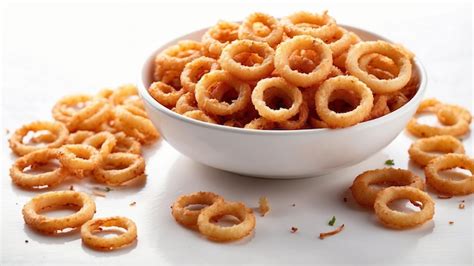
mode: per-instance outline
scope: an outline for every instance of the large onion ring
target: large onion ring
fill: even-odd
[[[63,124],[58,122],[41,121],[37,121],[24,125],[15,131],[9,140],[9,145],[12,150],[16,154],[21,156],[40,149],[45,148],[57,148],[64,144],[69,134],[68,130]],[[31,131],[40,131],[43,130],[47,130],[54,136],[55,140],[42,146],[26,145],[28,144],[23,143],[23,138]]]
[[[227,45],[233,41],[238,39],[238,34],[239,24],[231,22],[223,21],[219,21],[216,25],[212,27],[205,33],[201,39],[203,47],[203,51],[205,55],[216,59],[220,57],[222,51]]]
[[[217,202],[201,211],[198,217],[198,227],[200,232],[211,240],[218,241],[231,241],[240,239],[250,234],[255,229],[255,217],[251,209],[247,208],[243,203],[237,202],[228,202],[225,201],[221,202]],[[226,215],[232,215],[239,219],[240,223],[230,227],[223,227],[211,222],[212,218],[225,216]]]
[[[365,83],[376,93],[390,93],[402,89],[410,80],[412,73],[412,66],[409,58],[395,46],[389,43],[382,41],[369,41],[367,42],[363,42],[353,45],[349,50],[346,61],[346,70],[352,75],[358,78]],[[399,72],[396,78],[385,80],[387,79],[380,79],[368,73],[360,68],[359,60],[364,54],[375,53],[381,54],[390,58],[396,63],[399,68]]]
[[[328,38],[333,35],[337,28],[335,20],[327,14],[327,10],[321,14],[317,14],[309,12],[303,11],[299,11],[301,12],[296,12],[286,17],[281,19],[281,23],[284,27],[286,33],[289,37],[293,37],[297,35],[309,35],[313,37],[323,39]]]
[[[328,45],[319,39],[304,35],[300,36],[297,36],[279,45],[275,53],[275,60],[274,62],[277,72],[284,78],[297,86],[306,87],[319,83],[327,77],[331,71],[332,65],[333,64],[331,51]],[[291,69],[289,62],[289,58],[294,51],[303,50],[315,50],[320,55],[320,63],[309,73],[304,73]]]
[[[462,154],[455,154],[451,153],[440,156],[430,161],[425,168],[426,183],[438,191],[448,195],[465,195],[474,193],[474,160],[466,155]],[[461,180],[446,179],[441,177],[438,172],[442,170],[452,169],[458,167],[471,171],[471,176]]]
[[[242,23],[239,28],[238,35],[240,39],[247,39],[261,42],[265,42],[273,47],[280,43],[283,35],[284,30],[282,25],[278,22],[279,21],[270,15],[258,12],[256,12],[249,15]],[[259,32],[254,26],[258,23],[263,24],[263,26],[270,30],[267,32]]]
[[[61,166],[53,171],[37,174],[24,173],[23,170],[29,166],[33,166],[37,164],[47,163],[48,161],[59,158],[58,149],[47,149],[41,149],[23,156],[16,160],[10,169],[10,175],[14,183],[19,186],[27,188],[36,188],[46,186],[51,187],[56,185],[62,182],[66,178],[68,173],[66,169]]]
[[[196,86],[195,96],[199,107],[207,113],[218,115],[230,115],[246,108],[250,101],[251,90],[249,85],[237,79],[227,72],[222,70],[216,70],[204,75],[199,81]],[[230,104],[226,102],[220,102],[219,100],[211,98],[211,90],[213,86],[219,82],[221,82],[231,86],[238,92],[238,98]]]
[[[281,122],[289,119],[293,116],[297,114],[299,110],[302,103],[302,95],[300,90],[295,86],[287,82],[285,79],[276,77],[274,78],[268,78],[260,80],[257,84],[252,93],[252,102],[260,115],[265,118],[269,120],[277,122]],[[290,98],[292,102],[290,108],[282,108],[275,110],[269,107],[265,101],[264,97],[265,91],[271,89],[277,89],[281,95],[285,97]]]
[[[370,113],[373,106],[373,96],[371,91],[365,84],[354,77],[348,76],[336,76],[338,77],[331,78],[325,81],[319,88],[315,95],[315,105],[317,113],[321,119],[331,127],[335,128],[338,127],[348,127],[363,121]],[[329,109],[329,100],[332,93],[336,90],[347,90],[352,91],[359,95],[361,99],[359,105],[351,111],[343,113],[337,113]]]
[[[102,162],[102,157],[97,149],[91,146],[83,144],[68,144],[62,146],[59,150],[59,159],[62,165],[71,171],[75,173],[80,175],[83,170],[92,170],[98,167]]]
[[[465,152],[462,142],[456,138],[448,135],[443,135],[441,136],[434,136],[429,138],[419,139],[414,142],[410,147],[408,151],[411,160],[421,166],[426,166],[430,161],[440,156],[431,152],[455,153],[464,154]]]
[[[116,217],[100,218],[92,219],[81,226],[81,237],[84,244],[94,249],[105,251],[115,250],[129,245],[135,241],[137,237],[137,228],[134,222],[128,218],[124,217],[114,216]],[[103,227],[121,227],[127,231],[117,236],[112,237],[108,238],[98,236],[93,234],[95,232],[100,232]]]
[[[75,228],[79,227],[93,217],[96,209],[95,203],[86,193],[73,191],[55,191],[53,192],[49,192],[38,195],[31,199],[28,203],[24,205],[22,212],[26,224],[39,231],[47,233],[54,233],[69,228]],[[45,208],[67,206],[69,205],[74,205],[82,208],[75,213],[64,217],[52,218],[37,213]]]
[[[422,224],[432,219],[434,215],[435,207],[435,203],[427,193],[417,188],[404,186],[405,187],[390,187],[385,189],[378,193],[374,205],[375,213],[382,224],[387,227],[395,229],[402,229],[411,228]],[[392,210],[387,206],[389,203],[399,199],[407,199],[413,202],[421,202],[422,206],[420,212],[408,213]]]
[[[130,153],[112,153],[105,158],[101,167],[95,168],[93,172],[93,178],[100,182],[108,185],[117,186],[122,184],[128,181],[138,177],[144,174],[145,168],[145,161],[143,157],[139,155]]]
[[[222,68],[236,77],[242,80],[258,80],[271,74],[274,69],[273,61],[275,52],[267,43],[249,40],[237,40],[226,46],[223,51],[219,59],[219,62]],[[255,64],[251,66],[247,66],[235,60],[235,56],[244,52],[257,54],[263,58],[263,62],[259,64]]]
[[[424,190],[424,183],[422,179],[410,171],[409,170],[390,168],[383,169],[378,169],[366,171],[355,178],[350,189],[355,200],[364,207],[373,208],[374,204],[377,194],[383,189],[372,186],[372,185],[383,184],[387,184],[391,186],[409,186]]]
[[[224,198],[214,193],[210,192],[196,192],[186,195],[182,195],[176,200],[172,206],[172,214],[176,221],[184,226],[192,228],[196,228],[197,224],[198,217],[203,209],[197,210],[190,210],[185,207],[198,204],[201,205],[211,205],[217,202],[224,201]]]

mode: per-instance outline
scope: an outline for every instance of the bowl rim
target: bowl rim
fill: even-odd
[[[147,90],[146,85],[147,81],[146,78],[150,70],[149,68],[157,53],[165,47],[182,39],[183,36],[181,36],[154,50],[152,54],[147,58],[142,68],[141,75],[142,84],[138,88],[140,97],[153,107],[168,116],[188,124],[205,128],[239,134],[266,135],[285,135],[316,134],[314,133],[323,134],[326,132],[342,132],[352,130],[361,130],[376,127],[379,125],[395,119],[405,112],[421,98],[424,96],[427,85],[427,76],[425,68],[417,56],[413,60],[414,64],[418,69],[420,73],[420,84],[416,94],[411,98],[409,102],[398,109],[388,114],[378,118],[356,124],[356,125],[344,128],[327,128],[309,129],[287,130],[263,130],[232,127],[216,124],[209,123],[186,117],[171,110],[162,105],[151,97]],[[359,31],[373,36],[379,39],[393,43],[393,41],[372,32],[363,29],[343,24],[339,25],[346,29]],[[207,30],[209,28],[204,28],[188,33],[187,35]]]

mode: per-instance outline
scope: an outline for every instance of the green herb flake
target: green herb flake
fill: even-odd
[[[393,159],[390,159],[385,161],[385,165],[390,166],[396,165],[395,164]]]
[[[328,225],[333,226],[334,226],[334,225],[336,221],[336,217],[334,215],[328,223]]]

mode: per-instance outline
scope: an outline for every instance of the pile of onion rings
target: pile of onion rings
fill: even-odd
[[[231,202],[225,201],[223,197],[211,192],[197,192],[181,196],[172,204],[172,214],[177,222],[193,230],[197,230],[211,240],[220,242],[233,241],[243,238],[252,233],[255,227],[255,217],[252,210],[239,202]],[[231,227],[223,227],[216,222],[221,218],[226,216],[233,216],[239,221]],[[199,205],[200,209],[188,209],[194,205]]]
[[[151,96],[162,105],[186,117],[204,122],[239,128],[267,130],[292,130],[318,128],[337,128],[348,127],[386,115],[404,105],[415,95],[419,85],[418,73],[412,70],[414,55],[403,46],[382,41],[364,41],[353,32],[340,26],[327,12],[317,13],[301,11],[280,19],[261,12],[252,13],[241,23],[220,21],[205,32],[200,41],[181,41],[156,55],[154,70],[154,81],[148,89]],[[338,90],[353,82],[349,90]],[[449,112],[445,111],[446,120],[452,121]],[[322,93],[320,88],[334,88]],[[343,77],[333,80],[337,75]]]

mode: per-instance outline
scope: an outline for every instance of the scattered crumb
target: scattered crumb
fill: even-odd
[[[106,197],[106,193],[102,191],[94,189],[93,191],[92,189],[92,194],[98,196],[102,197]]]
[[[465,207],[464,203],[460,203],[458,206],[459,209],[464,209]]]
[[[454,221],[449,221],[449,223],[450,225],[454,224]]]
[[[74,191],[74,186],[72,184],[69,188],[69,190]]]
[[[29,243],[29,240],[25,240],[25,243]]]
[[[129,206],[135,206],[136,205],[136,201],[134,201],[130,203]]]
[[[18,205],[18,203],[15,203],[15,205]]]
[[[319,238],[322,239],[327,238],[325,237],[331,236],[337,234],[343,230],[344,226],[344,224],[342,224],[342,225],[335,229],[335,230],[323,233],[320,233]]]
[[[5,129],[6,134],[9,134],[10,132],[10,130],[9,129]]]
[[[262,217],[265,216],[266,212],[267,214],[269,210],[270,212],[270,208],[268,200],[266,197],[263,196],[259,198],[259,211]]]
[[[95,190],[106,192],[109,192],[113,190],[109,187],[105,187],[95,186],[92,188]]]
[[[343,200],[345,202],[347,202],[347,197],[344,197]]]
[[[298,230],[298,228],[296,227],[291,227],[290,232],[292,233],[296,233]]]
[[[453,197],[450,195],[438,195],[437,198],[442,199],[449,199]]]
[[[293,207],[295,207],[297,205],[293,203],[292,206]]]
[[[466,202],[464,201],[466,200],[461,200],[462,203]]]

